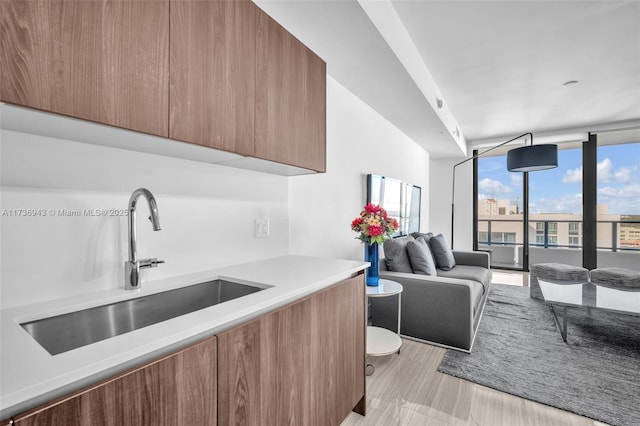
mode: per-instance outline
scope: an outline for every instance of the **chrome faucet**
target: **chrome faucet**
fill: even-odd
[[[140,288],[140,269],[156,267],[165,261],[156,258],[142,259],[138,260],[136,250],[136,209],[137,201],[140,196],[144,196],[147,200],[151,215],[149,219],[152,223],[154,232],[161,230],[159,221],[157,203],[152,193],[148,190],[144,188],[139,188],[134,191],[130,198],[128,208],[128,230],[129,252],[129,260],[125,262],[125,289],[130,290],[135,290]]]

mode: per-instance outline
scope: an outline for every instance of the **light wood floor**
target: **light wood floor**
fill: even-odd
[[[605,425],[599,422],[551,407],[501,392],[438,372],[437,368],[446,352],[443,348],[404,339],[401,354],[382,357],[368,357],[367,362],[374,364],[375,373],[367,378],[367,413],[366,418],[352,412],[341,426],[414,426],[448,425],[511,426],[553,426],[557,425],[578,426]],[[528,274],[494,271],[493,283],[498,283],[528,286]]]
[[[401,354],[382,357],[368,357],[367,362],[375,364],[375,373],[367,378],[367,416],[363,417],[355,413],[351,413],[341,426],[389,426],[398,425],[404,426],[459,425],[502,426],[533,425],[548,426],[552,425],[583,426],[605,425],[599,422],[551,407],[501,392],[438,372],[437,368],[445,354],[445,349],[404,339]]]
[[[502,284],[511,285],[522,286],[529,287],[529,273],[527,272],[500,270],[492,269],[492,284]]]

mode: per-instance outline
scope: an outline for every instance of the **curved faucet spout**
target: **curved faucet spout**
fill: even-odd
[[[137,202],[140,196],[146,198],[149,208],[151,216],[149,218],[152,223],[154,232],[161,230],[159,219],[157,203],[152,193],[148,190],[144,188],[137,188],[130,197],[128,210],[129,216],[128,226],[129,258],[128,262],[125,262],[125,280],[126,278],[125,288],[130,289],[138,289],[140,284],[139,277],[139,268],[155,267],[160,263],[164,262],[156,259],[150,259],[138,260],[136,249],[136,212]]]
[[[129,211],[134,211],[135,213],[137,201],[140,196],[144,196],[147,200],[149,208],[151,214],[150,219],[152,222],[154,231],[158,231],[161,230],[158,213],[157,203],[154,196],[150,191],[145,188],[137,188],[132,194],[129,201]]]
[[[155,198],[151,192],[144,188],[137,188],[132,194],[129,201],[129,224],[128,229],[129,239],[128,237],[129,245],[129,262],[135,262],[137,257],[136,248],[136,211],[138,198],[143,195],[148,202],[149,208],[151,214],[150,219],[152,223],[154,231],[158,231],[161,230],[159,220],[157,204]]]

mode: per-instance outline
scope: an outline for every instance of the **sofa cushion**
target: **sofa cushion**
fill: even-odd
[[[482,293],[486,292],[489,287],[491,276],[490,270],[479,266],[458,265],[451,270],[447,271],[439,269],[436,274],[440,277],[444,277],[462,279],[473,281],[480,283],[482,287]]]
[[[640,271],[637,271],[625,268],[613,267],[593,269],[590,273],[592,283],[598,285],[615,288],[622,290],[629,290],[640,291]]]
[[[422,236],[412,241],[408,241],[407,246],[407,250],[411,265],[414,273],[424,275],[436,276],[437,274],[435,262],[428,244]]]
[[[414,273],[411,265],[406,247],[408,242],[414,240],[414,238],[410,236],[401,237],[385,240],[383,244],[386,265],[389,271],[397,272]]]
[[[551,281],[555,283],[563,283],[567,284],[584,283],[589,280],[589,272],[586,268],[566,264],[556,263],[540,263],[532,266],[531,269],[531,276],[537,277],[547,281]]]
[[[455,259],[452,251],[448,243],[445,238],[441,233],[436,236],[432,237],[429,241],[430,247],[438,268],[446,271],[450,270],[456,266]]]

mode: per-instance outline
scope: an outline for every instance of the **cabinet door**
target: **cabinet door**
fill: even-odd
[[[339,425],[352,410],[364,415],[365,393],[365,373],[366,331],[366,300],[364,274],[329,289],[312,297],[311,314],[311,327],[310,332],[313,336],[311,343],[311,379],[312,423],[318,425]]]
[[[0,43],[0,100],[10,103],[162,136],[168,136],[168,39],[169,0],[152,0],[148,1],[126,0],[113,1],[105,0],[82,1],[64,0],[31,1],[17,0],[2,0],[0,4],[0,25],[2,37]]]
[[[170,356],[142,367],[50,404],[38,408],[15,418],[16,425],[23,426],[63,425],[67,426],[102,425],[117,426],[206,425],[216,425],[216,343],[213,337]]]
[[[358,276],[223,333],[218,336],[219,369],[218,408],[220,425],[339,425],[352,409],[356,408],[363,412],[365,384],[365,297],[363,276]]]
[[[266,14],[260,11],[258,21],[258,29],[256,91],[256,157],[324,172],[326,169],[325,163],[326,151],[326,82],[325,63],[316,55]]]
[[[171,6],[170,79],[170,137],[176,139],[247,155],[254,155],[255,56],[257,7],[249,0],[172,0]]]

